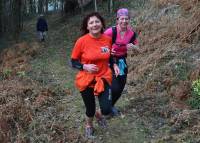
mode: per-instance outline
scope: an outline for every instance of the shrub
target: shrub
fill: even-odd
[[[190,104],[192,108],[199,109],[200,109],[200,79],[193,81],[192,84],[192,95],[190,99],[189,97],[189,104]]]
[[[12,73],[12,70],[10,69],[4,69],[3,72],[3,79],[6,79],[10,77]]]
[[[22,77],[24,77],[26,75],[25,72],[26,71],[18,71],[17,74],[17,76]]]

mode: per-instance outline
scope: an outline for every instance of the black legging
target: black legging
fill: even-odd
[[[127,74],[120,76],[116,77],[113,73],[112,86],[111,85],[112,100],[112,106],[114,106],[117,101],[121,96],[123,90],[125,86],[127,77]]]
[[[116,77],[113,67],[112,69],[113,73],[112,78],[111,93],[112,97],[112,106],[114,106],[119,98],[121,97],[121,95],[126,83],[128,70],[128,67],[126,67],[124,70],[124,75],[119,75]],[[119,64],[119,60],[122,59],[123,59],[126,65],[127,66],[126,59],[126,55],[121,57],[116,58],[118,57],[113,57],[113,61],[117,64]]]
[[[89,88],[88,86],[88,88],[81,92],[81,95],[83,99],[86,109],[86,113],[87,117],[94,117],[96,110],[95,97],[94,93],[93,88]],[[111,97],[110,87],[106,82],[105,84],[105,88],[104,92],[103,92],[99,95],[98,96],[99,104],[101,111],[103,115],[108,115],[110,113],[111,109],[111,102],[112,98]]]

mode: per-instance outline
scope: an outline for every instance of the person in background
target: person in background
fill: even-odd
[[[88,138],[94,137],[93,119],[95,116],[100,127],[105,128],[107,127],[106,123],[105,116],[110,114],[111,110],[111,100],[110,87],[112,80],[112,72],[110,66],[110,54],[112,42],[111,38],[103,34],[103,31],[105,27],[104,19],[96,11],[86,16],[83,20],[81,29],[83,34],[76,42],[73,48],[71,56],[71,61],[73,67],[79,70],[78,74],[76,76],[75,83],[81,94],[84,103],[86,108],[85,136]],[[98,98],[100,110],[96,110],[95,97]],[[115,67],[113,68],[116,69],[116,74],[120,70]]]
[[[127,49],[131,49],[133,48],[137,49],[137,45],[138,43],[137,39],[137,35],[133,30],[130,25],[130,18],[128,9],[124,8],[122,8],[117,11],[117,19],[116,26],[111,27],[107,29],[104,33],[105,34],[112,38],[112,54],[114,61],[118,66],[120,70],[119,75],[116,75],[114,71],[113,74],[113,78],[111,87],[112,99],[112,113],[110,113],[114,116],[119,115],[119,110],[115,108],[115,105],[118,100],[121,96],[123,90],[125,86],[127,78],[128,68],[126,61],[127,53]]]
[[[48,30],[48,25],[46,20],[43,14],[41,14],[38,19],[37,21],[36,28],[38,36],[38,39],[41,41],[45,41],[45,37],[47,33],[46,33]]]

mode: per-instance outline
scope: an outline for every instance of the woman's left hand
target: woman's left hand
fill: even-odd
[[[132,51],[137,54],[141,53],[141,49],[137,46],[139,45],[135,45],[131,43],[127,44],[127,49],[128,51]]]
[[[131,43],[127,44],[126,46],[128,50],[130,49],[134,49],[132,48],[137,49],[138,49],[138,46]]]
[[[120,70],[117,64],[114,64],[113,67],[116,77],[120,74]]]

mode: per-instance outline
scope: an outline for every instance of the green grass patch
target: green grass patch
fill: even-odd
[[[190,98],[189,98],[188,102],[191,107],[195,109],[200,109],[200,79],[193,81],[192,84],[192,92],[190,93],[192,93]]]
[[[12,69],[7,68],[3,70],[2,74],[2,78],[5,79],[6,79],[11,76],[12,72]]]
[[[189,68],[190,68],[188,64],[186,63],[177,63],[174,65],[173,72],[175,77],[180,80],[186,80],[188,76]]]

